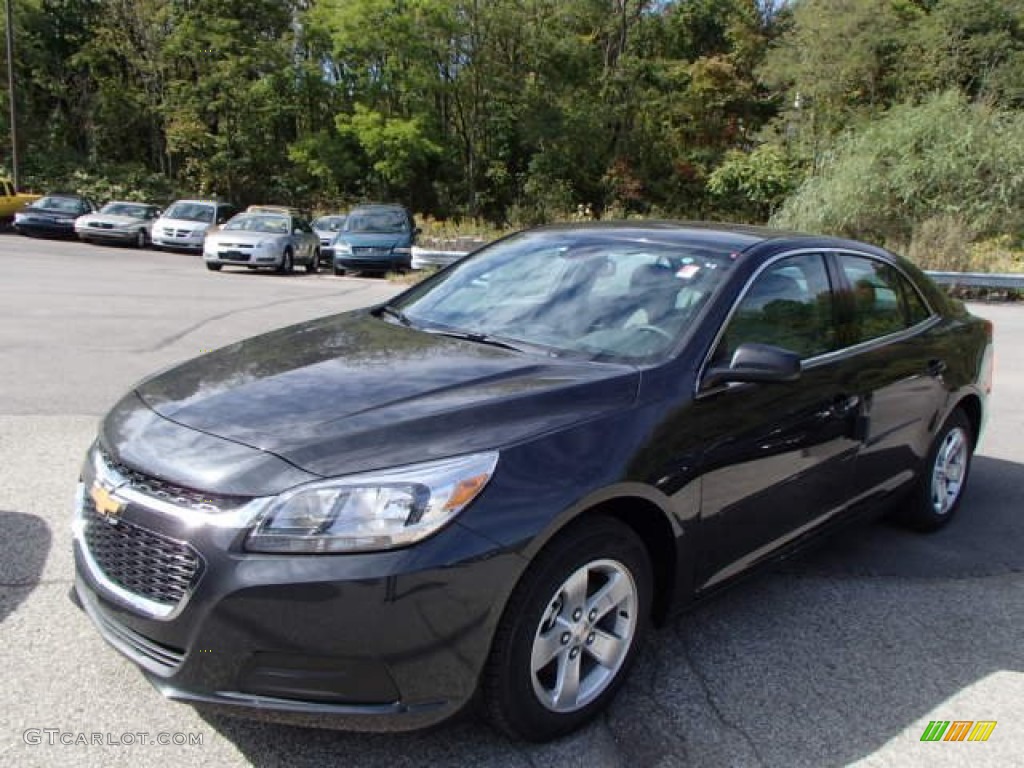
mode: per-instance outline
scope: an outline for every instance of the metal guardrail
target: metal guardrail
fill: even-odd
[[[1000,273],[966,273],[942,271],[929,271],[925,273],[936,282],[943,285],[949,285],[1006,289],[1024,289],[1024,274]]]

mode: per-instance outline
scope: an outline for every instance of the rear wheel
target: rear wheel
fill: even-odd
[[[903,505],[894,511],[893,518],[898,522],[919,531],[926,532],[938,530],[949,523],[959,508],[968,477],[974,444],[973,430],[970,421],[964,412],[958,407],[948,418],[936,435],[916,486]]]
[[[566,734],[593,718],[612,698],[625,679],[645,633],[650,613],[653,583],[650,560],[644,544],[630,528],[610,518],[599,517],[582,520],[555,538],[531,564],[507,605],[495,637],[484,680],[484,694],[490,718],[496,726],[512,736],[540,742]]]
[[[206,266],[208,270],[213,271],[220,271],[223,265],[215,263],[206,262]]]

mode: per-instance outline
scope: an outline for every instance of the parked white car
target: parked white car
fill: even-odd
[[[178,200],[168,207],[152,227],[152,242],[155,247],[196,251],[202,251],[207,231],[225,222],[237,212],[236,207],[224,202],[213,200]]]
[[[216,231],[206,237],[204,248],[204,259],[208,270],[218,271],[224,266],[244,266],[251,269],[262,268],[272,268],[281,273],[291,273],[296,264],[304,265],[307,272],[314,273],[319,269],[320,241],[308,222],[299,217],[284,214],[244,212],[235,216]]]
[[[157,206],[143,203],[123,201],[112,201],[103,206],[99,212],[82,216],[76,219],[74,226],[77,235],[83,242],[116,242],[132,244],[139,248],[145,248],[151,240],[153,224],[160,214],[160,210]]]

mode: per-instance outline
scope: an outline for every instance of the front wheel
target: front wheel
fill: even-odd
[[[277,270],[280,274],[292,274],[294,265],[293,262],[293,255],[290,248],[286,248],[283,253],[281,263]]]
[[[938,530],[949,523],[959,508],[968,477],[974,444],[973,430],[970,421],[962,409],[953,411],[936,435],[915,488],[903,504],[895,510],[893,516],[896,521],[916,530],[926,532]]]
[[[135,241],[135,246],[140,249],[146,249],[148,242],[148,237],[146,231],[143,229],[138,231]]]
[[[346,269],[338,266],[333,266],[333,274],[337,276],[344,276],[346,273]]]
[[[640,646],[649,619],[653,585],[651,564],[645,545],[630,528],[609,517],[586,518],[563,532],[542,551],[521,580],[506,608],[495,637],[484,680],[484,694],[490,718],[497,727],[513,737],[542,742],[566,734],[593,718],[610,700],[622,684]]]
[[[206,262],[206,268],[211,271],[220,271],[223,265],[215,263]]]
[[[320,254],[318,249],[312,255],[311,259],[306,266],[307,273],[312,274],[316,274],[319,270]]]

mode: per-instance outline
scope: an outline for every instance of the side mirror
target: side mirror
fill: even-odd
[[[801,357],[792,351],[770,345],[748,342],[740,345],[736,350],[728,366],[720,366],[709,369],[705,374],[702,385],[705,389],[728,383],[767,382],[784,382],[797,380],[801,372]]]

